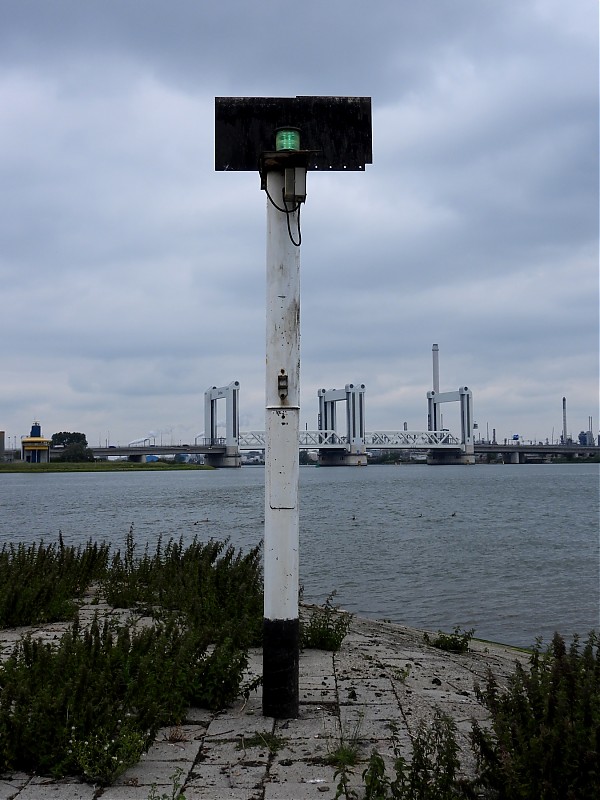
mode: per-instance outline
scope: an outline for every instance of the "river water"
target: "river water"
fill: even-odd
[[[300,471],[300,568],[305,600],[322,602],[332,589],[337,591],[336,602],[357,614],[385,619],[434,631],[474,628],[477,637],[529,647],[539,635],[547,642],[556,629],[566,637],[600,629],[599,464],[564,465],[509,465],[430,467],[423,465],[328,468],[303,467]],[[152,550],[159,536],[207,540],[228,538],[245,551],[261,542],[264,516],[264,468],[247,466],[239,470],[151,472],[0,474],[0,543],[56,541],[60,530],[67,545],[82,543],[91,538],[110,542],[114,548],[122,547],[131,524],[140,547],[148,541]]]

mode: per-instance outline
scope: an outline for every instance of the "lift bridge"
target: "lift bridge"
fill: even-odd
[[[461,387],[457,391],[440,393],[435,390],[428,392],[428,431],[365,431],[365,385],[349,383],[342,389],[319,389],[318,394],[319,408],[318,429],[301,431],[299,435],[299,449],[318,450],[318,464],[325,466],[361,466],[367,464],[367,451],[372,450],[405,450],[426,452],[430,464],[474,464],[472,394],[468,387]],[[236,467],[241,465],[241,451],[249,450],[258,451],[266,448],[265,431],[239,432],[239,382],[235,381],[226,386],[209,388],[205,393],[204,413],[205,433],[197,435],[193,452],[204,452],[206,463],[221,467]],[[440,405],[449,402],[459,402],[461,412],[461,436],[457,439],[448,430],[436,430],[441,419]],[[217,437],[217,405],[222,399],[225,403],[225,437]],[[340,432],[336,412],[338,403],[345,403],[345,430]]]

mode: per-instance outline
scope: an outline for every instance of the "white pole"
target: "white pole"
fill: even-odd
[[[266,411],[264,574],[263,687],[263,714],[279,718],[293,718],[299,715],[299,625],[298,602],[299,580],[299,505],[298,500],[299,448],[300,294],[300,248],[293,244],[289,231],[297,233],[297,212],[286,213],[279,210],[267,198],[266,396]],[[283,206],[284,173],[274,170],[267,173],[267,192],[279,207]]]

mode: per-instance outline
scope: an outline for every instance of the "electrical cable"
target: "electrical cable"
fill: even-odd
[[[291,242],[295,247],[300,247],[302,238],[301,234],[300,219],[300,212],[301,202],[299,202],[291,209],[287,207],[287,202],[285,199],[285,190],[282,188],[283,207],[280,207],[271,196],[266,186],[265,189],[269,202],[279,211],[286,214],[286,218],[288,233]],[[297,221],[298,241],[295,240],[291,230],[290,219],[290,215],[296,212],[298,213]]]
[[[286,209],[286,219],[287,223],[288,235],[292,244],[297,247],[301,246],[302,239],[300,221],[300,211],[301,203],[298,203],[295,209],[289,212]],[[292,212],[297,211],[297,223],[298,241],[295,241],[291,230],[290,221],[290,213],[294,213]],[[286,202],[284,198],[284,206]],[[282,192],[283,195],[283,189]]]

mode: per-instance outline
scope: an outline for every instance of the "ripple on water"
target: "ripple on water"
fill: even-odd
[[[354,612],[435,630],[474,627],[483,638],[529,646],[539,634],[548,640],[556,628],[567,636],[598,627],[598,465],[506,465],[502,467],[384,467],[301,469],[300,570],[306,601],[322,601],[335,588],[339,603]],[[257,468],[208,472],[84,473],[0,476],[0,543],[57,539],[60,529],[67,544],[79,544],[91,537],[122,547],[131,524],[140,545],[155,546],[158,536],[204,540],[229,537],[234,545],[248,550],[262,540],[264,517],[264,470]]]

